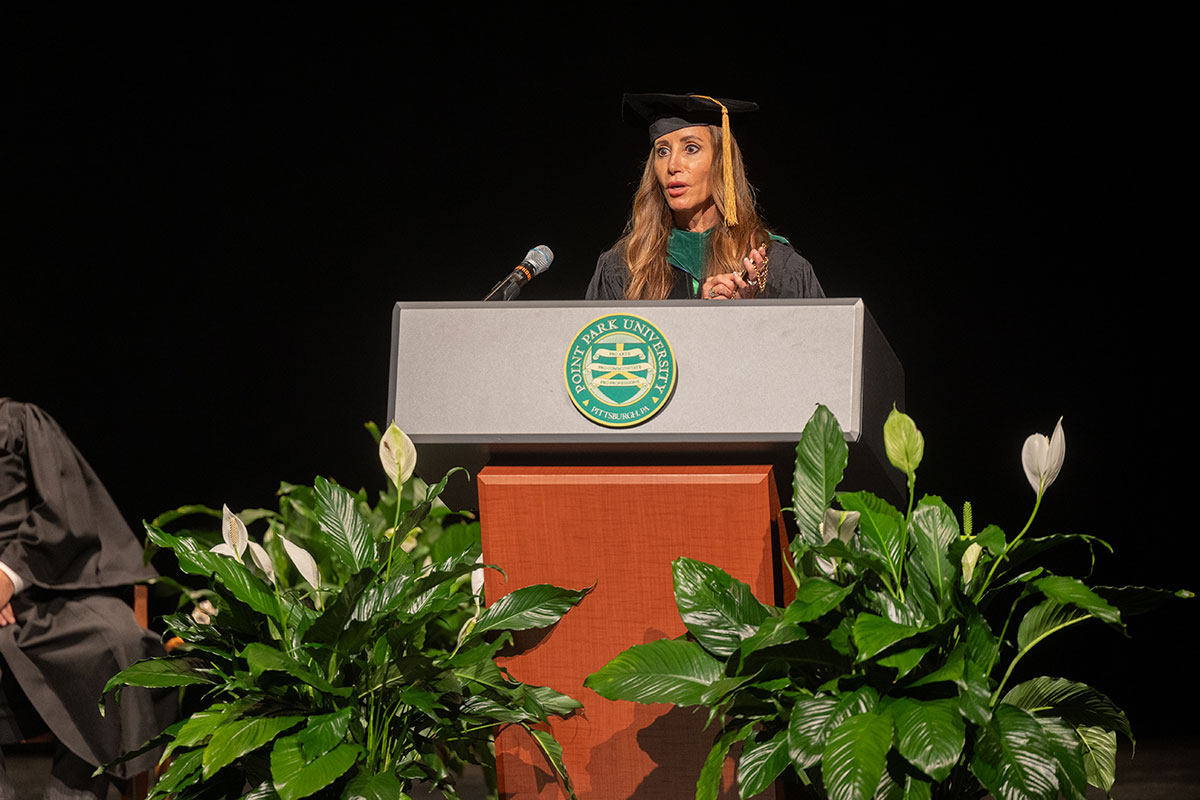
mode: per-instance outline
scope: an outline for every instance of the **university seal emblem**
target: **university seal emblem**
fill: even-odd
[[[658,328],[643,318],[626,314],[613,314],[594,320],[579,332],[567,350],[564,369],[568,393],[576,408],[591,421],[607,427],[629,427],[645,421],[660,411],[670,399],[676,381],[676,362],[671,346]]]

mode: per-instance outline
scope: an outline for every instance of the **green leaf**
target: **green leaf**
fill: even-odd
[[[788,733],[785,729],[780,731],[769,741],[744,749],[738,763],[737,776],[740,796],[744,798],[751,797],[765,791],[776,779],[790,763],[788,740]]]
[[[316,513],[318,524],[327,537],[326,541],[335,555],[352,575],[375,560],[374,542],[369,523],[358,510],[356,497],[345,488],[318,476],[314,485],[316,497]]]
[[[1060,791],[1068,800],[1086,800],[1087,775],[1083,757],[1083,744],[1073,727],[1061,719],[1053,717],[1038,717],[1055,760],[1056,774]]]
[[[830,732],[849,716],[873,710],[878,702],[878,694],[868,686],[837,697],[824,695],[798,700],[793,704],[789,719],[788,734],[789,756],[799,769],[807,769],[821,760]]]
[[[822,776],[829,800],[871,800],[884,772],[887,754],[891,746],[893,734],[892,720],[888,715],[869,712],[848,717],[830,733],[822,758]]]
[[[963,676],[958,683],[959,690],[958,699],[961,712],[966,719],[980,726],[988,724],[992,719],[991,700],[991,685],[987,668],[969,657],[965,659]]]
[[[843,432],[833,414],[824,405],[818,405],[805,427],[796,449],[796,461],[793,479],[793,495],[794,509],[799,535],[792,546],[821,544],[820,526],[837,486],[840,482],[848,460],[848,449]]]
[[[898,651],[878,659],[878,663],[883,666],[895,668],[897,672],[896,679],[902,678],[915,668],[929,651],[933,649],[932,644]]]
[[[581,702],[565,694],[546,686],[533,686],[525,685],[526,692],[534,697],[540,707],[546,714],[565,717],[584,706]]]
[[[1120,610],[1122,619],[1154,610],[1163,603],[1176,599],[1194,599],[1194,593],[1187,590],[1170,590],[1139,586],[1112,587],[1106,586],[1095,586],[1092,591]]]
[[[1083,756],[1088,783],[1110,793],[1115,780],[1116,758],[1117,745],[1115,732],[1100,728],[1083,726],[1076,730],[1083,745]]]
[[[1112,546],[1103,539],[1083,534],[1054,534],[1041,537],[1027,537],[1016,543],[1006,554],[1006,560],[1009,567],[1014,568],[1040,554],[1065,544],[1078,543],[1086,546],[1089,558],[1089,573],[1095,562],[1095,552],[1097,548],[1113,552]]]
[[[838,707],[838,698],[830,696],[820,696],[797,700],[792,706],[788,729],[789,757],[796,765],[797,769],[805,769],[819,762],[831,727],[830,724]]]
[[[905,782],[904,793],[901,800],[931,800],[932,796],[932,784],[912,775],[908,775]]]
[[[481,530],[478,522],[467,524],[456,524],[444,529],[443,534],[430,544],[430,558],[435,562],[442,562],[469,551],[477,558],[479,553],[481,537]]]
[[[354,777],[345,788],[341,796],[341,800],[413,800],[410,796],[402,791],[401,783],[393,772],[388,771],[372,775],[361,773]]]
[[[532,710],[521,707],[512,707],[509,701],[502,702],[492,698],[480,695],[475,695],[466,700],[460,708],[460,713],[497,723],[510,724],[541,721],[539,715]]]
[[[1120,613],[1117,609],[1077,579],[1068,577],[1052,575],[1035,580],[1032,584],[1050,599],[1063,605],[1072,605],[1103,621],[1124,634],[1125,628],[1121,620]]]
[[[591,587],[580,590],[571,590],[547,584],[539,584],[518,589],[502,597],[487,608],[479,618],[474,631],[475,636],[491,630],[522,630],[545,627],[554,624],[577,603],[591,591]]]
[[[718,567],[682,556],[672,563],[676,602],[682,619],[689,631],[710,652],[719,656],[728,656],[738,650],[742,641],[754,635],[768,615],[767,610],[754,596],[748,585],[731,577]]]
[[[205,659],[193,657],[173,657],[169,656],[138,661],[113,676],[104,687],[103,694],[123,685],[137,686],[154,688],[217,683],[212,674],[211,666]]]
[[[723,772],[728,755],[733,745],[744,740],[753,733],[754,723],[747,723],[741,727],[723,732],[712,745],[701,769],[697,783],[696,800],[717,800],[721,792]]]
[[[549,731],[533,729],[526,726],[540,749],[550,763],[569,796],[574,800],[576,796],[568,774],[563,763],[563,753],[562,746]]]
[[[352,707],[347,706],[335,712],[310,717],[307,726],[294,736],[300,745],[306,760],[311,760],[323,755],[331,750],[345,739],[354,710]]]
[[[858,616],[854,623],[853,632],[854,640],[859,651],[858,660],[863,661],[881,652],[894,644],[928,629],[897,623],[876,614],[864,613]]]
[[[914,478],[915,473],[923,457],[924,445],[923,437],[917,428],[914,421],[907,415],[893,408],[884,424],[884,441],[886,454],[891,464],[905,473],[911,482]]]
[[[957,684],[962,681],[965,672],[966,646],[961,643],[945,656],[940,667],[935,670],[912,681],[908,686],[913,687],[919,687],[941,682],[953,682]]]
[[[940,499],[926,497],[913,513],[913,539],[918,557],[931,586],[939,609],[938,620],[944,620],[944,614],[951,606],[958,577],[958,571],[951,564],[947,556],[949,545],[958,538],[958,525],[954,514]]]
[[[203,755],[203,775],[208,778],[230,763],[270,741],[278,735],[305,720],[304,716],[289,716],[267,717],[254,716],[236,719],[224,724],[213,733]]]
[[[349,695],[353,687],[335,687],[322,677],[310,671],[290,656],[269,645],[259,642],[253,642],[244,648],[241,654],[246,660],[252,676],[257,677],[266,671],[282,671],[325,693],[341,696]]]
[[[976,541],[990,553],[994,556],[998,556],[1004,553],[1007,543],[1006,534],[997,526],[993,524],[989,524],[976,536]]]
[[[908,577],[903,607],[905,611],[901,617],[891,613],[885,614],[895,621],[913,625],[936,624],[945,620],[948,611],[952,614],[953,597],[957,594],[952,586],[947,591],[937,585],[938,578],[930,575],[919,552],[913,551],[905,565]],[[899,598],[893,598],[889,604],[893,606],[899,605]],[[948,561],[943,570],[943,575],[949,566]]]
[[[772,617],[765,619],[756,633],[743,641],[740,650],[743,662],[748,657],[760,650],[805,639],[808,635],[804,629],[779,617]]]
[[[860,512],[859,526],[861,534],[860,541],[867,550],[885,561],[889,574],[893,581],[898,579],[903,556],[902,547],[903,517],[900,512],[885,501],[868,492],[838,493],[838,501],[845,510]]]
[[[1053,634],[1088,618],[1089,614],[1072,606],[1060,604],[1053,600],[1047,599],[1028,610],[1019,624],[1017,642],[1019,651],[1023,654],[1041,641]]]
[[[201,771],[204,751],[199,749],[182,752],[174,758],[166,771],[158,780],[154,787],[155,796],[170,797],[179,788],[189,786],[197,782],[198,778],[197,774]]]
[[[256,577],[242,564],[233,558],[216,553],[204,548],[192,538],[177,537],[147,525],[147,536],[158,546],[171,548],[174,552],[181,569],[187,573],[206,577],[210,576],[225,587],[236,598],[258,612],[271,617],[278,616],[277,602],[273,591],[261,580]]]
[[[361,597],[368,587],[372,585],[373,576],[370,569],[353,575],[331,601],[327,603],[325,609],[303,634],[302,641],[306,643],[324,643],[338,641],[352,619]]]
[[[1033,716],[1014,706],[1002,703],[995,708],[992,719],[977,731],[971,769],[975,775],[997,800],[1055,800],[1059,794],[1054,758],[1041,725]]]
[[[913,688],[948,681],[955,683],[958,688],[958,698],[962,715],[968,720],[978,725],[986,725],[991,716],[989,680],[986,670],[968,655],[968,645],[961,644],[946,656],[943,665],[933,672],[914,681],[909,685]]]
[[[701,704],[706,690],[723,675],[722,663],[711,656],[699,645],[691,641],[675,640],[660,640],[641,645],[636,645],[622,652],[602,668],[585,679],[584,685],[606,698],[616,700],[628,700],[643,703],[670,703],[683,706]]]
[[[914,522],[919,516],[922,521],[921,532],[932,541],[938,551],[944,552],[955,542],[959,540],[961,532],[953,510],[937,495],[927,495],[920,500],[914,512]]]
[[[281,800],[296,800],[312,795],[341,777],[356,761],[363,750],[359,745],[343,743],[310,762],[305,756],[297,736],[281,737],[275,744],[270,754],[270,764],[272,783]]]
[[[408,601],[416,579],[416,574],[402,572],[384,583],[372,583],[362,592],[354,609],[352,617],[355,621],[368,621],[379,615],[390,614]]]
[[[207,709],[194,713],[181,723],[172,740],[165,749],[160,761],[165,764],[175,750],[198,745],[204,742],[225,722],[238,716],[248,703],[240,702],[235,704],[217,703]]]
[[[990,625],[976,607],[970,605],[964,612],[964,617],[967,628],[966,633],[966,656],[977,664],[986,665],[993,665],[999,651],[999,643]]]
[[[437,484],[426,488],[425,502],[432,503],[442,494],[450,478],[455,474],[461,472],[468,481],[470,478],[468,470],[462,467],[454,467],[449,469]]]
[[[965,742],[965,724],[955,701],[951,699],[925,701],[905,697],[895,701],[888,709],[893,718],[896,731],[897,749],[905,759],[937,782],[944,781],[962,753]]]
[[[1042,676],[1031,679],[1012,687],[1003,698],[1002,702],[1011,704],[1039,716],[1059,717],[1074,726],[1100,727],[1121,733],[1133,743],[1134,740],[1128,719],[1123,711],[1106,696],[1088,685],[1059,678]]]
[[[818,619],[834,609],[854,590],[854,584],[842,586],[832,581],[818,577],[802,578],[797,586],[795,599],[786,608],[783,615],[783,620],[790,623],[803,623]]]

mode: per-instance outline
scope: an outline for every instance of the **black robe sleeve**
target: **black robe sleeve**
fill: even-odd
[[[599,259],[594,273],[586,292],[585,299],[590,300],[619,300],[624,299],[628,270],[623,254],[618,252],[616,248],[612,248],[601,255]]]
[[[766,288],[759,296],[766,298],[824,298],[825,296],[811,263],[797,253],[790,244],[772,240],[768,248],[767,255],[769,260]]]
[[[94,471],[53,418],[37,406],[0,397],[0,560],[30,585],[59,591],[124,586],[156,576],[155,570],[142,564],[142,547]]]

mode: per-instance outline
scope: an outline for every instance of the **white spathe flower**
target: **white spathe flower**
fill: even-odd
[[[1029,436],[1025,441],[1022,452],[1022,462],[1026,476],[1035,492],[1040,496],[1057,478],[1065,457],[1065,437],[1062,427],[1061,416],[1051,437],[1036,433]]]
[[[964,585],[969,584],[972,579],[974,572],[982,552],[982,546],[977,542],[972,542],[962,554],[961,561]]]
[[[246,526],[239,517],[231,512],[227,505],[223,505],[222,512],[222,529],[223,543],[213,547],[211,551],[217,553],[229,556],[241,561],[249,539]]]
[[[379,445],[379,455],[381,463],[390,480],[398,487],[410,479],[414,471],[417,458],[415,446],[408,436],[392,422],[382,436]]]
[[[275,578],[273,565],[269,556],[262,546],[250,541],[246,526],[238,516],[230,511],[227,505],[223,505],[222,522],[222,534],[224,541],[212,548],[211,552],[232,557],[244,564],[243,556],[246,550],[250,550],[254,562],[267,576],[273,583]]]
[[[843,511],[827,508],[823,520],[819,526],[819,533],[823,542],[827,544],[837,538],[848,545],[857,528],[860,517],[860,512],[854,511]],[[837,559],[816,556],[816,563],[825,575],[833,577],[836,573]]]
[[[304,579],[315,589],[319,589],[321,584],[320,574],[314,558],[308,551],[280,536],[280,540],[289,557]]]
[[[207,599],[203,599],[196,604],[191,614],[192,617],[198,624],[205,625],[211,624],[212,618],[216,616],[218,612],[214,605]]]
[[[827,509],[819,529],[823,542],[827,543],[836,538],[840,539],[843,543],[849,543],[858,524],[860,517],[860,511],[842,511],[834,509]]]

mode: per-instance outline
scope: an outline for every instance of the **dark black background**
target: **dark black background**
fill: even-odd
[[[1064,472],[1048,493],[1034,533],[1081,532],[1106,537],[1118,551],[1097,566],[1102,581],[1196,588],[1190,449],[1188,285],[1173,233],[1183,228],[1192,162],[1183,145],[1186,101],[1171,19],[1125,12],[1035,13],[1007,7],[950,17],[893,10],[846,14],[645,6],[633,10],[458,13],[300,12],[283,6],[260,12],[4,13],[5,218],[0,393],[42,405],[65,425],[133,524],[182,503],[269,505],[279,480],[310,481],[319,473],[353,486],[379,487],[382,479],[364,421],[386,422],[390,313],[395,300],[477,300],[536,243],[555,249],[554,267],[526,288],[522,300],[581,298],[598,254],[620,235],[646,146],[644,135],[619,122],[622,91],[694,92],[756,100],[762,110],[734,124],[768,221],[812,261],[829,296],[862,296],[907,370],[907,407],[927,439],[918,490],[974,504],[975,519],[1019,531],[1034,500],[1019,463],[1022,440],[1063,418],[1069,444]],[[1094,682],[1127,708],[1139,733],[1180,731],[1197,706],[1189,682],[1195,606],[1180,602],[1166,612],[1130,620],[1131,641],[1092,624],[1032,668]],[[483,391],[463,374],[464,395]]]

